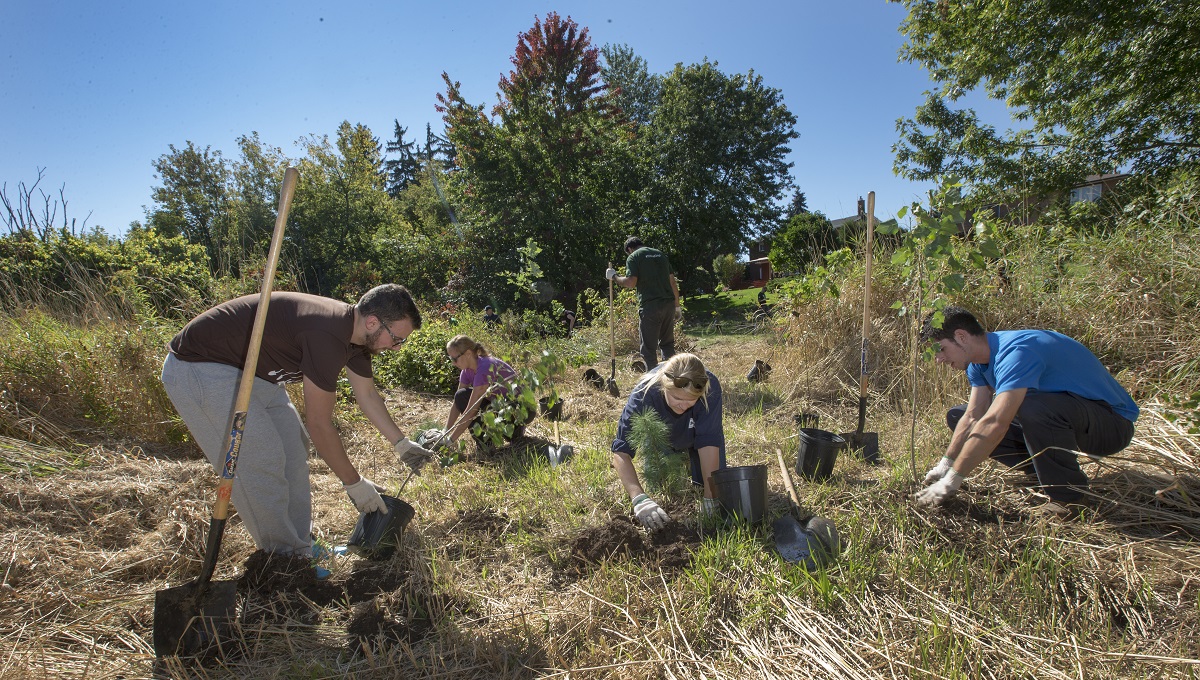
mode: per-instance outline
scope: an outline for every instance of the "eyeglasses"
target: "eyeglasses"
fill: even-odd
[[[452,364],[456,363],[458,359],[462,357],[463,354],[461,353],[457,355],[453,355],[448,352],[448,355],[452,363]]]
[[[400,347],[406,342],[406,338],[397,337],[386,324],[381,324],[381,326],[387,333],[393,341],[389,348],[394,349]]]
[[[694,380],[687,377],[679,376],[673,376],[669,374],[665,374],[672,382],[675,387],[681,389],[686,387],[690,384],[696,391],[702,391],[705,389],[707,382],[707,377],[700,380]]]

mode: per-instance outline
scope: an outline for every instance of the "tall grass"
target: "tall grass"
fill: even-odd
[[[845,548],[838,561],[812,573],[780,560],[767,525],[704,526],[696,517],[698,495],[690,488],[663,499],[668,512],[704,534],[688,565],[671,568],[620,556],[580,569],[570,551],[583,532],[632,515],[607,453],[622,403],[566,374],[557,385],[566,398],[560,436],[577,450],[571,463],[552,468],[545,454],[551,424],[534,420],[530,440],[502,457],[427,470],[403,490],[418,512],[394,560],[381,565],[346,559],[333,565],[335,584],[390,573],[392,585],[359,600],[337,599],[308,614],[241,630],[242,653],[198,667],[170,659],[156,669],[166,677],[853,678],[1186,678],[1200,674],[1200,440],[1170,423],[1155,396],[1195,390],[1199,240],[1192,213],[1126,218],[1100,233],[1051,227],[1003,232],[1004,260],[971,277],[957,303],[977,311],[988,328],[1050,327],[1078,337],[1096,351],[1145,406],[1133,444],[1123,453],[1085,466],[1095,507],[1082,521],[1051,520],[1032,511],[1029,495],[1007,488],[1003,469],[985,464],[951,505],[933,512],[913,507],[909,436],[920,469],[938,458],[948,438],[943,409],[967,395],[962,375],[914,359],[914,318],[897,316],[889,304],[915,295],[881,252],[874,273],[869,429],[879,431],[884,463],[875,467],[844,454],[826,483],[797,481],[802,506],[837,523]],[[43,312],[13,312],[0,323],[0,382],[6,389],[0,423],[0,553],[6,556],[0,605],[0,675],[7,677],[147,676],[153,672],[150,592],[194,578],[208,521],[211,470],[202,461],[149,456],[131,446],[145,437],[167,442],[160,423],[172,420],[155,378],[163,341],[176,329],[130,318],[62,318]],[[844,432],[855,426],[863,269],[839,273],[839,293],[780,310],[769,330],[686,338],[722,381],[730,465],[771,463],[768,517],[788,513],[789,503],[773,459],[776,446],[794,457],[797,413],[818,412],[822,428]],[[571,339],[517,341],[467,318],[457,326],[510,358],[548,345],[608,368],[608,326],[603,314]],[[350,406],[337,412],[347,451],[359,469],[395,492],[406,475],[369,423]],[[337,479],[315,460],[311,468],[316,532],[334,544],[345,540],[358,517]],[[448,397],[392,388],[388,402],[405,432],[448,413]],[[429,621],[425,636],[349,638],[346,622],[368,604],[395,625]],[[217,578],[233,578],[254,547],[236,517],[228,530]],[[635,307],[627,294],[618,306],[619,359],[636,345]],[[111,466],[76,466],[77,443],[105,439],[93,447]],[[743,379],[756,357],[775,367],[766,384]],[[616,364],[623,395],[636,379],[625,360]]]

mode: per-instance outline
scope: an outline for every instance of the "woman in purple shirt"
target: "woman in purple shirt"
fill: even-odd
[[[479,414],[486,409],[494,398],[508,395],[510,388],[518,374],[509,364],[498,358],[491,356],[484,346],[467,335],[457,335],[446,346],[447,354],[454,366],[461,370],[458,389],[454,397],[454,404],[448,416],[446,427],[450,431],[447,437],[448,441],[457,441],[474,423],[479,422]],[[510,439],[516,439],[523,435],[525,421],[517,424]]]

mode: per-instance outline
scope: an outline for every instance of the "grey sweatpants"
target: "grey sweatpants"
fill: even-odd
[[[259,549],[277,553],[311,554],[311,503],[305,435],[299,415],[282,386],[255,378],[232,489],[233,504]],[[242,369],[218,363],[184,362],[169,353],[163,367],[161,379],[173,404],[218,475],[224,465],[225,437],[231,426],[231,417]]]

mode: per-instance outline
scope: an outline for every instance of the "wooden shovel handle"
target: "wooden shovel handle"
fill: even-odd
[[[232,423],[224,441],[225,458],[217,491],[217,500],[213,510],[213,519],[222,521],[227,518],[232,487],[261,346],[272,288],[282,245],[284,230],[298,178],[297,168],[288,167],[285,172],[280,197],[278,211],[262,282],[259,300],[246,357],[235,402]]]
[[[792,482],[791,476],[783,457],[781,449],[777,448],[775,450],[785,485],[794,506],[799,508],[800,503]]]

